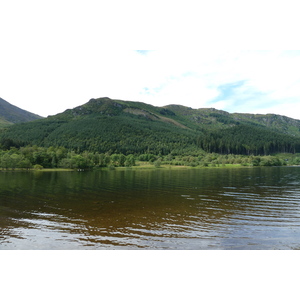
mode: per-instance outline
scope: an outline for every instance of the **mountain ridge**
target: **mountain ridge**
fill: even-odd
[[[39,119],[42,119],[42,117],[33,113],[30,112],[22,109],[12,104],[5,100],[0,97],[0,126],[5,127],[18,123],[27,122]]]
[[[133,153],[158,153],[167,154],[211,152],[245,154],[265,154],[277,152],[300,152],[300,120],[273,114],[261,115],[234,113],[230,113],[212,108],[205,108],[195,109],[180,105],[169,105],[158,107],[147,103],[113,99],[103,97],[96,99],[90,99],[87,103],[46,118],[27,123],[14,125],[4,131],[0,135],[0,140],[9,139],[19,146],[29,144],[48,147],[53,146],[61,146],[78,151],[111,152],[128,154]]]
[[[246,121],[254,125],[260,125],[276,129],[287,124],[287,125],[297,127],[296,135],[300,136],[300,120],[281,115],[269,113],[267,114],[239,113],[230,113],[226,111],[213,108],[199,108],[195,109],[187,106],[175,104],[171,104],[160,107],[145,103],[133,101],[112,99],[108,97],[102,97],[97,99],[91,98],[87,103],[65,111],[54,116],[63,114],[70,111],[74,111],[79,115],[97,112],[104,114],[104,112],[109,116],[116,114],[117,110],[109,109],[109,103],[115,107],[122,109],[126,112],[151,118],[151,116],[147,110],[153,111],[157,114],[152,113],[152,117],[155,116],[160,119],[162,115],[168,119],[173,116],[181,117],[184,116],[188,116],[199,123],[211,124],[222,115],[226,117],[232,117],[232,120],[241,121]],[[284,133],[295,135],[294,127],[291,131],[285,128]],[[157,115],[159,112],[159,117]]]

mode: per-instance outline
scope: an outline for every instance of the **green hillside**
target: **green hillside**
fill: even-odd
[[[38,119],[39,119],[43,118],[39,116],[22,109],[19,108],[0,98],[0,128],[7,127],[11,125],[16,123],[20,123],[32,121]]]
[[[266,155],[279,152],[300,152],[300,121],[276,115],[263,115],[232,114],[214,109],[194,109],[178,105],[170,105],[163,107],[157,107],[144,103],[101,98],[92,99],[86,104],[53,116],[27,123],[14,125],[2,131],[0,135],[0,141],[2,145],[19,147],[29,145],[35,145],[43,147],[60,146],[79,152],[87,151],[92,152],[107,153],[140,154],[147,153],[167,155],[169,154],[178,155],[182,154],[195,155],[205,152],[213,152],[224,154]]]

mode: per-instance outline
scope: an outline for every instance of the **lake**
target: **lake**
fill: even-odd
[[[21,172],[0,172],[0,249],[45,249],[49,250],[60,249],[72,250],[105,249],[150,249],[211,250],[234,249],[258,250],[263,249],[300,249],[300,167],[258,167],[256,168],[214,168],[192,169],[155,169],[151,170],[133,169],[93,171],[83,172]]]

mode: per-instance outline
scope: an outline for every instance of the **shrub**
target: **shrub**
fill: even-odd
[[[36,164],[36,166],[35,164],[33,168],[36,170],[40,170],[43,169],[43,166],[42,166],[38,164]]]

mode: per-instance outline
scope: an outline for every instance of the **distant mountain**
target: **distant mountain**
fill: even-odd
[[[17,123],[21,123],[31,121],[38,119],[41,119],[42,117],[19,108],[0,98],[0,127],[6,127],[13,124]]]
[[[92,99],[85,104],[53,116],[27,123],[19,124],[10,127],[0,134],[0,142],[9,139],[15,146],[30,145],[35,145],[47,147],[54,146],[61,146],[81,152],[85,150],[102,153],[108,152],[129,154],[148,153],[167,155],[172,154],[176,155],[183,154],[199,155],[204,152],[211,152],[241,154],[264,155],[279,152],[300,152],[300,121],[282,116],[276,115],[231,114],[227,112],[210,108],[194,109],[179,105],[170,105],[162,107],[156,107],[145,103],[119,100],[113,100],[109,98]]]

